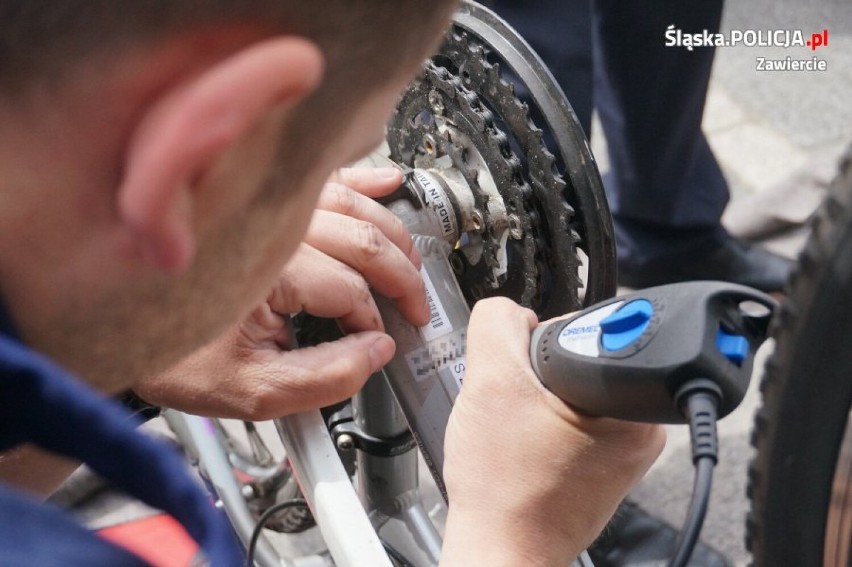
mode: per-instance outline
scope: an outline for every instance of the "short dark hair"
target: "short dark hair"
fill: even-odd
[[[36,82],[59,81],[78,62],[165,37],[175,33],[224,23],[238,25],[242,23],[267,28],[273,33],[291,33],[314,40],[325,53],[332,73],[347,73],[346,65],[364,55],[373,56],[373,66],[363,79],[368,83],[376,76],[393,72],[392,64],[401,60],[410,60],[423,45],[410,35],[419,28],[434,31],[438,18],[445,18],[448,5],[457,3],[451,0],[71,0],[0,0],[0,92],[19,91]],[[357,91],[361,81],[356,77],[365,73],[364,68],[350,71],[354,78],[348,81]],[[383,52],[375,50],[378,45],[387,46]],[[393,57],[388,57],[387,49],[393,49]]]
[[[0,0],[0,98],[25,100],[32,89],[50,92],[75,76],[81,66],[108,66],[123,53],[143,49],[184,33],[214,29],[219,25],[244,26],[267,31],[270,35],[290,34],[304,37],[316,43],[326,56],[326,72],[322,85],[300,105],[302,111],[283,140],[291,150],[311,151],[307,141],[320,131],[341,126],[349,121],[348,109],[354,109],[377,86],[386,84],[387,78],[398,75],[400,65],[414,65],[459,0]]]

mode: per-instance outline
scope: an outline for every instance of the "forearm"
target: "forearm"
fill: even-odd
[[[24,445],[0,454],[0,482],[32,493],[41,498],[46,498],[60,486],[64,480],[80,465],[78,463],[42,450],[30,445]]]

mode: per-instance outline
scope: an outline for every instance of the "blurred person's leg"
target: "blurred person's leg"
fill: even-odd
[[[664,46],[666,27],[672,24],[690,34],[707,29],[712,33],[718,32],[722,10],[722,0],[688,3],[672,0],[636,3],[616,0],[596,0],[593,11],[594,97],[609,148],[611,171],[607,181],[607,191],[617,228],[620,263],[626,266],[639,266],[656,257],[669,255],[719,236],[721,229],[719,221],[729,197],[727,184],[701,130],[701,122],[714,52],[714,47],[681,48]]]
[[[665,33],[670,24],[686,33],[719,33],[723,4],[722,0],[686,4],[675,0],[658,0],[648,3],[627,3],[616,0],[596,0],[593,6],[594,103],[599,112],[609,149],[611,170],[605,184],[615,223],[621,284],[638,287],[692,279],[718,279],[742,283],[770,291],[783,289],[792,263],[754,246],[746,246],[727,235],[720,222],[729,198],[728,185],[702,131],[701,124],[715,48],[706,46],[688,49],[665,45]]]
[[[729,197],[727,184],[700,127],[715,48],[665,47],[665,32],[669,24],[687,32],[718,32],[723,0],[684,5],[674,0],[626,4],[617,0],[531,0],[495,0],[490,4],[531,43],[547,64],[566,93],[586,132],[590,133],[592,99],[600,115],[609,146],[611,169],[604,182],[614,217],[621,284],[638,287],[692,279],[718,279],[739,282],[771,291],[781,289],[792,263],[756,247],[745,246],[727,235],[719,222]]]

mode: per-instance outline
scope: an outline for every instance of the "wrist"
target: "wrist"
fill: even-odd
[[[559,521],[552,518],[548,519],[531,512],[481,509],[467,509],[451,504],[448,511],[441,566],[446,567],[474,565],[504,566],[508,567],[520,565],[535,567],[565,566],[571,563],[583,550],[583,546],[574,543],[570,535],[554,527]],[[486,501],[481,508],[489,508]]]

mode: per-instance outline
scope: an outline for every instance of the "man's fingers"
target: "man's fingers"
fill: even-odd
[[[387,334],[372,331],[348,335],[336,341],[278,354],[265,365],[253,369],[251,379],[254,384],[255,398],[250,413],[253,420],[270,419],[284,415],[330,405],[352,396],[362,387],[367,378],[390,361],[395,351],[394,341]]]
[[[315,316],[337,319],[344,330],[349,332],[373,330],[384,331],[383,323],[368,284],[364,277],[354,269],[306,244],[302,244],[291,260],[284,268],[267,301],[271,309],[277,314],[286,314],[303,311]]]
[[[321,194],[317,208],[370,223],[379,229],[384,235],[389,240],[404,253],[419,270],[421,260],[419,252],[413,244],[411,236],[404,226],[401,220],[380,204],[347,186],[343,184],[333,183],[328,183]],[[315,217],[311,227],[322,231],[325,227],[323,222]]]
[[[392,167],[380,168],[361,167],[357,168],[341,168],[332,176],[330,181],[339,183],[348,186],[362,194],[374,198],[381,197],[391,193],[400,186],[403,180],[403,174],[397,169]]]
[[[415,325],[425,325],[430,318],[422,279],[419,272],[404,253],[388,239],[376,225],[360,220],[327,211],[317,211],[305,242],[361,273],[377,292],[393,300],[405,317]]]
[[[305,242],[360,272],[377,292],[393,300],[406,318],[415,325],[422,325],[428,322],[429,314],[420,273],[421,257],[403,223],[385,208],[370,198],[387,194],[396,189],[402,181],[402,174],[394,168],[378,169],[340,169],[325,188],[320,197],[318,208],[305,238]]]

